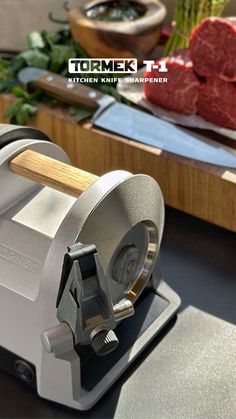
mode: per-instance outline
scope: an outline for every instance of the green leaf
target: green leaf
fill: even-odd
[[[28,35],[27,40],[29,47],[33,49],[37,48],[41,49],[44,48],[45,45],[44,42],[42,35],[38,32],[37,31],[33,31]]]
[[[73,58],[76,57],[76,52],[74,48],[70,46],[64,45],[54,45],[50,54],[50,60],[49,69],[54,72],[57,72],[63,64],[67,67],[67,63],[69,58]]]
[[[19,125],[26,125],[30,118],[37,110],[37,108],[36,107],[26,103],[23,103],[22,106],[20,106],[17,113],[16,114],[16,120]]]
[[[12,59],[10,63],[10,67],[13,73],[15,73],[15,74],[23,68],[25,67],[25,61],[21,55],[22,54],[18,54]]]
[[[10,89],[8,90],[8,86],[10,86],[12,78],[14,77],[13,73],[11,69],[8,61],[1,59],[0,60],[0,92],[2,91],[9,91]]]
[[[46,30],[42,30],[41,33],[42,38],[45,46],[45,48],[50,49],[51,49],[51,47],[53,43],[52,38],[48,33]]]
[[[88,56],[80,45],[81,44],[79,44],[75,42],[74,41],[74,45],[76,52],[76,57],[85,58],[89,57]]]
[[[65,24],[64,26],[55,33],[51,35],[50,36],[51,42],[54,44],[59,44],[63,45],[67,44],[72,40],[72,36],[71,36],[69,24]]]
[[[50,106],[57,106],[63,103],[63,102],[55,98],[51,97],[47,95],[43,95],[45,96],[42,99],[43,103],[48,104]]]
[[[0,93],[3,92],[11,92],[12,88],[16,83],[16,81],[13,74],[10,73],[6,75],[5,76],[2,80],[0,78]]]
[[[12,117],[12,116],[16,115],[16,114],[22,105],[22,101],[21,99],[11,104],[5,109],[4,114],[4,118]]]
[[[9,66],[9,62],[6,60],[0,58],[0,70],[5,69],[7,69]]]
[[[28,123],[29,119],[37,110],[36,106],[31,105],[33,104],[27,103],[25,98],[22,98],[11,104],[7,107],[4,113],[4,117],[6,118],[10,117],[10,121],[11,123],[15,123],[21,125],[25,125]],[[28,101],[30,101],[32,97],[29,97]]]
[[[26,99],[28,99],[30,96],[24,89],[18,86],[14,86],[12,89],[12,93],[16,95],[14,96],[20,97]]]
[[[81,121],[89,118],[94,114],[94,110],[89,109],[84,107],[79,107],[80,106],[76,107],[70,107],[70,111],[71,115],[75,118],[76,122],[80,122]]]
[[[37,49],[33,49],[35,50],[28,50],[21,53],[18,57],[23,58],[29,67],[30,66],[38,67],[40,68],[47,69],[49,58],[46,54]]]

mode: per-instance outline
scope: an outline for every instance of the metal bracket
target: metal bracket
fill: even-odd
[[[108,331],[116,327],[116,321],[112,302],[104,273],[95,245],[85,245],[78,243],[70,247],[65,255],[63,265],[61,283],[57,300],[57,315],[60,322],[66,322],[70,327],[74,335],[75,345],[80,344],[90,344],[97,333]]]

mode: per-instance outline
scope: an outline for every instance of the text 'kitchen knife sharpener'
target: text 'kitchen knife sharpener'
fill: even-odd
[[[125,171],[114,171],[99,178],[69,165],[69,160],[66,154],[43,134],[35,129],[0,125],[0,310],[0,367],[36,387],[40,396],[83,411],[89,408],[99,399],[176,312],[180,302],[179,297],[161,280],[157,260],[164,222],[164,208],[162,194],[156,182],[148,175],[134,175]]]

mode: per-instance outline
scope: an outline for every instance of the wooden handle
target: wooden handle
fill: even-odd
[[[98,100],[104,96],[101,92],[86,86],[80,83],[68,83],[68,79],[53,73],[45,71],[45,72],[32,82],[28,84],[29,88],[38,88],[42,90],[52,96],[66,103],[76,105],[81,104],[93,109],[96,109],[98,106]]]
[[[99,178],[97,176],[87,172],[61,162],[31,150],[25,150],[10,161],[9,166],[12,172],[39,183],[65,193],[77,197],[84,191],[94,182]]]

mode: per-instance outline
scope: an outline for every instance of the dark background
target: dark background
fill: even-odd
[[[161,254],[163,275],[166,282],[180,295],[182,302],[177,319],[173,320],[161,336],[156,338],[148,348],[93,409],[87,412],[80,412],[40,399],[30,387],[3,373],[0,373],[0,418],[97,418],[106,419],[110,418],[123,419],[189,419],[194,418],[215,419],[220,418],[235,419],[236,415],[236,259],[236,247],[235,234],[219,228],[167,207],[165,229]]]

